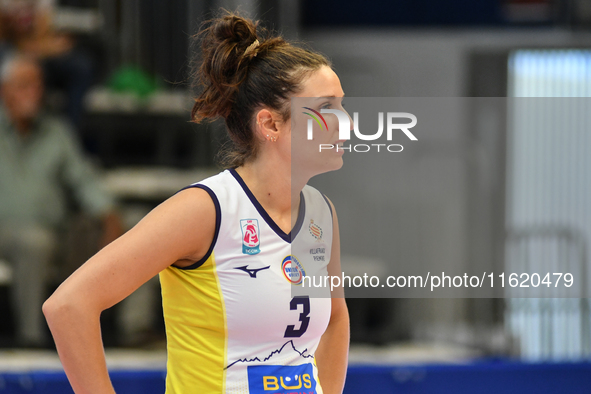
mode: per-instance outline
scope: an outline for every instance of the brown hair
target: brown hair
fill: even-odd
[[[205,26],[195,38],[201,41],[201,58],[194,76],[194,82],[201,90],[192,109],[192,121],[198,123],[205,119],[224,118],[233,146],[225,151],[221,158],[222,164],[226,167],[236,167],[257,156],[258,142],[253,131],[253,117],[256,110],[265,107],[278,112],[286,122],[290,117],[289,97],[299,91],[301,83],[307,74],[324,66],[330,66],[329,61],[321,54],[291,44],[279,36],[274,36],[253,21],[233,13],[226,12],[223,16],[206,22]]]

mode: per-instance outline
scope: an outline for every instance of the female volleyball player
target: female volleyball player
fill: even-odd
[[[213,21],[201,32],[202,63],[196,76],[203,89],[193,106],[193,120],[223,117],[235,148],[226,158],[230,169],[181,191],[150,212],[138,225],[95,255],[58,288],[43,307],[67,375],[76,393],[113,393],[104,357],[99,324],[99,315],[160,272],[168,346],[167,393],[341,393],[344,384],[349,340],[348,315],[343,298],[321,298],[291,295],[291,287],[300,286],[307,275],[340,275],[338,222],[333,206],[320,192],[306,185],[311,176],[342,167],[342,150],[318,150],[318,143],[339,145],[337,116],[326,116],[326,129],[314,128],[314,139],[308,141],[305,130],[306,114],[326,108],[341,108],[342,88],[326,57],[290,44],[281,38],[262,34],[253,22],[231,13]],[[314,97],[306,103],[307,110],[290,112],[290,98]]]

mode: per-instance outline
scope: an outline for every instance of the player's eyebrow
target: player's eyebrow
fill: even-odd
[[[333,95],[318,97],[314,99],[316,100],[321,100],[329,98],[345,98],[343,97],[345,96],[344,93],[342,97],[340,96]]]

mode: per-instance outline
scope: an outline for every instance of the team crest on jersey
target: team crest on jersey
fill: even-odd
[[[306,274],[303,266],[297,258],[293,255],[289,255],[284,258],[282,262],[282,270],[287,280],[292,284],[297,285],[301,284]]]
[[[253,255],[260,253],[260,237],[258,221],[257,219],[241,219],[240,222],[242,233],[242,250],[243,254]]]
[[[319,225],[315,224],[313,218],[310,222],[309,229],[310,234],[316,239],[316,242],[322,242],[322,238],[323,232],[322,228]]]

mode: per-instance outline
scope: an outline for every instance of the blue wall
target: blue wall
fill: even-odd
[[[371,367],[353,366],[349,368],[345,394],[385,393],[410,394],[543,394],[566,393],[570,394],[591,393],[591,363],[553,364],[527,364],[512,362],[484,362],[466,365],[437,365],[402,367]],[[32,394],[45,393],[58,394],[73,393],[63,372],[32,372],[28,373],[0,373],[0,394]],[[161,371],[117,371],[110,374],[118,394],[164,394],[164,381],[165,373]]]

